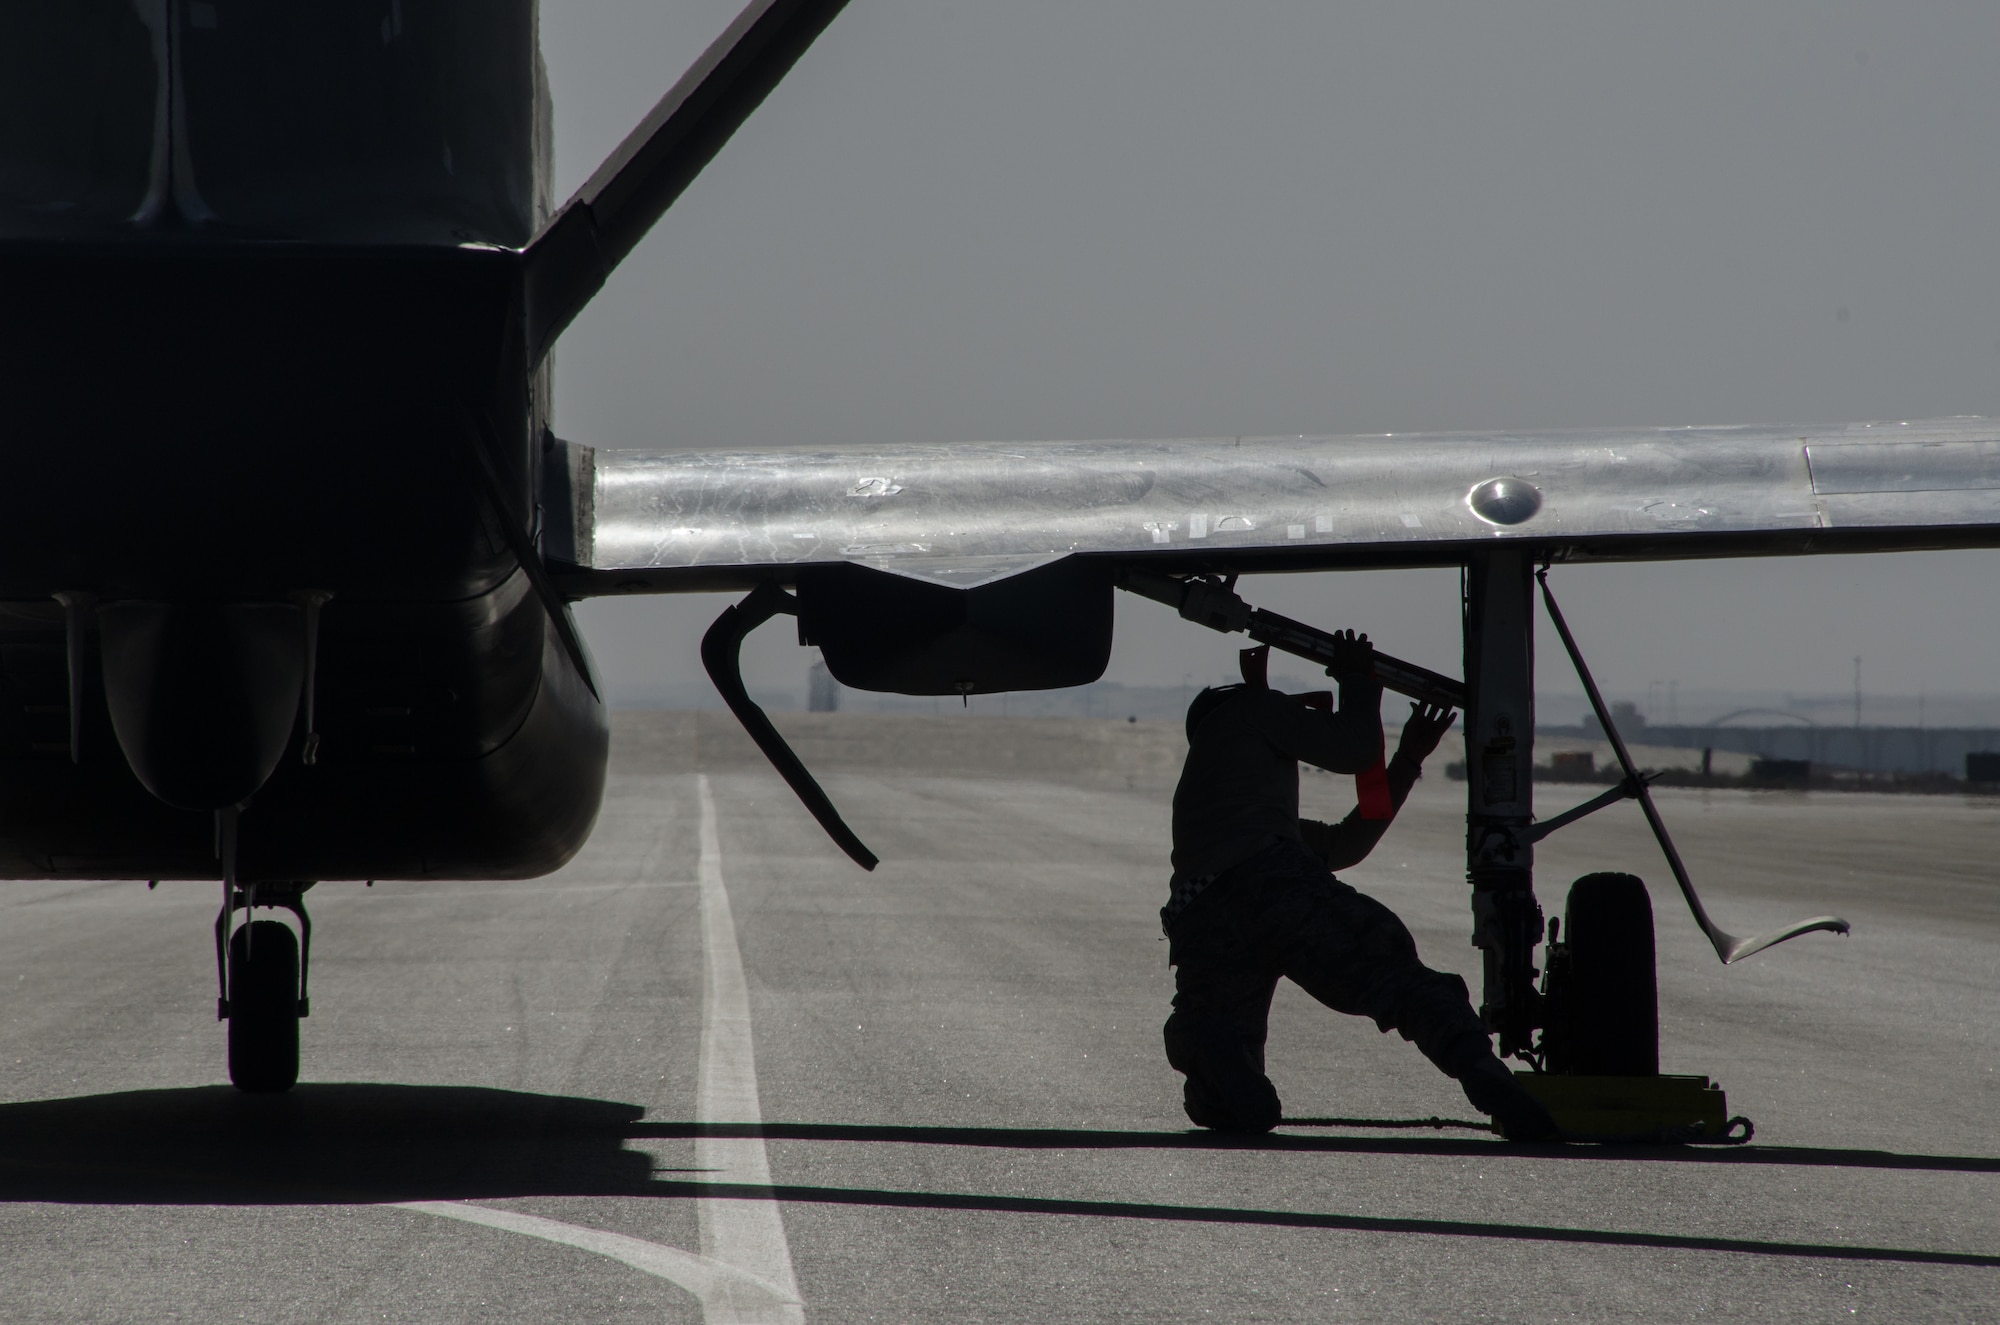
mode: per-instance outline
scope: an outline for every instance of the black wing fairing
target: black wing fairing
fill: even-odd
[[[818,647],[835,680],[858,689],[918,695],[969,695],[1083,685],[1101,678],[1109,659],[1113,635],[1112,569],[1107,563],[1065,558],[1000,580],[968,587],[923,582],[848,563],[805,568],[798,577],[800,643]]]

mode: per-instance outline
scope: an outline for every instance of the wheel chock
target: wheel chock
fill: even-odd
[[[1754,1128],[1746,1117],[1729,1117],[1724,1089],[1702,1075],[1602,1076],[1543,1073],[1517,1069],[1516,1080],[1542,1103],[1570,1140],[1593,1142],[1740,1144],[1749,1140]]]

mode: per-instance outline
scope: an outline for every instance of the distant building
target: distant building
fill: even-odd
[[[1621,737],[1630,742],[1638,742],[1646,731],[1647,723],[1636,704],[1630,701],[1614,701],[1611,705],[1611,718]],[[1582,725],[1588,739],[1602,740],[1606,738],[1595,714],[1585,716]]]
[[[1984,774],[2000,779],[2000,758],[2000,728],[1851,726],[1819,726],[1802,717],[1788,725],[1740,726],[1728,721],[1703,725],[1648,724],[1632,704],[1614,703],[1611,717],[1628,744],[1737,753],[1779,765],[1792,763],[1824,770],[1855,770],[1881,774],[1947,774],[1974,782],[1988,781]],[[1539,726],[1538,735],[1603,741],[1603,731],[1593,717],[1586,716],[1580,727]],[[1744,710],[1727,717],[1785,716],[1768,710]],[[1797,774],[1788,771],[1781,776],[1796,779]]]
[[[821,657],[815,659],[809,671],[808,690],[808,711],[813,712],[836,712],[839,707],[840,687]]]

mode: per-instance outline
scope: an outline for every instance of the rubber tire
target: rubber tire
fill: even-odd
[[[289,926],[278,920],[258,920],[236,930],[230,941],[228,1063],[231,1082],[240,1090],[252,1093],[276,1093],[288,1090],[298,1082],[300,1059],[298,1000],[299,952],[297,940]]]
[[[1566,906],[1564,936],[1571,955],[1568,985],[1569,1071],[1582,1076],[1655,1076],[1659,1070],[1659,1032],[1654,922],[1648,892],[1639,877],[1618,873],[1596,873],[1579,878],[1571,887]]]

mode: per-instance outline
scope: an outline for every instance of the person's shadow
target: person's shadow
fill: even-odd
[[[383,1084],[303,1084],[283,1095],[251,1096],[225,1086],[151,1090],[0,1105],[0,1201],[144,1204],[266,1204],[380,1202],[553,1194],[603,1195],[644,1193],[653,1179],[652,1160],[625,1146],[644,1110],[637,1105],[482,1088]]]

